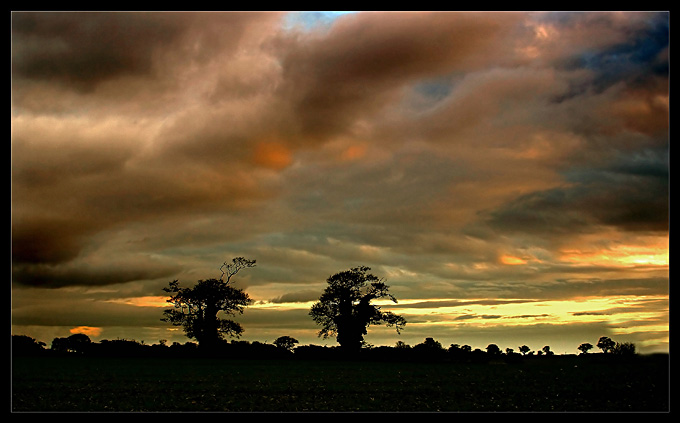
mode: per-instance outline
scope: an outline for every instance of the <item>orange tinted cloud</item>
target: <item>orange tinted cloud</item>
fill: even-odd
[[[79,326],[68,330],[72,334],[83,334],[89,336],[98,336],[102,333],[102,328],[98,327],[83,326]]]
[[[659,266],[668,266],[669,262],[669,252],[667,248],[651,248],[647,246],[639,245],[623,245],[597,251],[590,251],[570,250],[564,251],[561,259],[564,261],[577,264],[590,265],[594,264],[616,266],[634,266],[638,265]]]
[[[509,255],[504,255],[500,257],[501,264],[502,263],[506,265],[520,265],[525,264],[528,262],[527,261],[519,257],[517,257]]]
[[[343,151],[341,158],[346,161],[350,161],[359,159],[365,156],[367,149],[364,145],[352,145]]]
[[[292,163],[292,158],[291,151],[284,145],[278,142],[271,142],[267,141],[258,143],[254,152],[254,161],[257,165],[276,170],[284,169]]]

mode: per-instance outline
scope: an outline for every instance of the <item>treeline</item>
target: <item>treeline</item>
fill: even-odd
[[[204,357],[242,359],[296,359],[329,360],[360,359],[386,361],[418,361],[437,362],[452,361],[481,363],[493,361],[501,361],[509,363],[520,362],[524,360],[555,356],[548,345],[537,351],[532,351],[525,345],[518,348],[518,352],[509,348],[502,350],[495,344],[489,344],[485,350],[464,345],[452,344],[447,348],[432,338],[427,338],[421,343],[410,346],[401,341],[392,346],[366,346],[358,351],[350,353],[339,346],[299,345],[296,339],[286,336],[280,337],[272,343],[253,342],[236,340],[222,342],[218,347],[207,352],[196,343],[192,342],[169,344],[162,340],[155,344],[149,345],[138,341],[121,339],[92,342],[88,336],[83,334],[75,334],[65,338],[55,338],[49,348],[45,343],[24,335],[12,335],[12,352],[14,357],[27,356],[65,356],[118,357],[189,358]],[[591,344],[583,344],[579,345],[580,356],[615,357],[630,357],[635,355],[635,346],[631,343],[617,343],[606,337],[601,337],[597,344],[604,354],[590,354]]]

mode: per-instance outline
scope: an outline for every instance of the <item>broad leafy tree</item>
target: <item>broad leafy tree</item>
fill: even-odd
[[[218,279],[199,280],[194,287],[182,288],[177,280],[169,283],[169,287],[162,289],[172,296],[166,301],[175,307],[165,310],[163,321],[169,322],[176,326],[182,326],[188,338],[195,339],[201,348],[208,349],[214,348],[225,336],[238,337],[243,331],[243,327],[238,323],[230,319],[219,317],[218,312],[230,316],[243,313],[244,309],[251,301],[249,296],[241,289],[236,288],[230,284],[233,276],[243,269],[255,266],[255,260],[248,260],[242,257],[236,257],[229,263],[225,262],[220,268],[223,275]]]
[[[76,353],[83,354],[87,352],[92,345],[91,339],[87,335],[78,333],[65,338],[55,338],[52,342],[51,349],[54,351]]]
[[[388,311],[382,311],[380,307],[370,303],[374,300],[387,298],[396,303],[396,298],[388,292],[388,286],[379,278],[369,273],[370,267],[360,266],[332,275],[327,280],[328,285],[319,299],[312,307],[309,314],[317,324],[322,327],[318,334],[324,338],[335,335],[337,341],[344,350],[357,350],[361,348],[368,326],[385,324],[389,327],[395,327],[398,334],[404,328],[406,321],[403,317]]]
[[[489,344],[486,348],[488,354],[491,355],[497,355],[501,354],[501,351],[499,347],[495,344]]]
[[[589,350],[593,349],[593,345],[589,343],[583,343],[579,345],[578,350],[579,350],[583,353],[581,354],[587,354]]]
[[[282,336],[278,338],[272,343],[277,347],[283,349],[287,351],[292,351],[295,345],[299,343],[300,342],[296,339],[292,337],[288,336]]]
[[[611,353],[615,347],[616,343],[608,337],[600,337],[596,346],[599,348],[605,353]]]

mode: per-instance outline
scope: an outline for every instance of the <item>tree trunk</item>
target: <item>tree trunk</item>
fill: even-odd
[[[201,334],[201,339],[198,339],[200,348],[211,351],[217,347],[219,339],[217,328],[217,314],[218,310],[213,306],[207,306],[203,312],[202,327],[200,330]]]

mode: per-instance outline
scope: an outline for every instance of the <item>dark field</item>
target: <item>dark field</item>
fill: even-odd
[[[153,358],[31,357],[14,357],[12,368],[12,411],[381,411],[598,411],[669,411],[669,372],[667,355],[655,356],[640,356],[624,361],[595,360],[576,356],[560,356],[528,359],[518,363],[468,363],[354,362],[302,360],[252,360]]]

